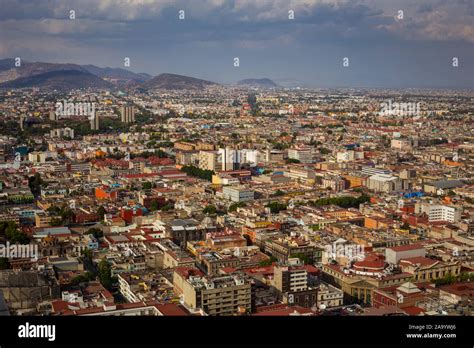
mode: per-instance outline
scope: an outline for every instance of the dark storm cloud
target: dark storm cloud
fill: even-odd
[[[444,1],[426,0],[415,1],[407,0],[360,0],[348,1],[326,0],[204,0],[187,1],[157,0],[127,1],[123,0],[39,1],[0,0],[0,57],[22,56],[30,60],[65,61],[103,65],[121,66],[123,57],[132,57],[132,70],[156,74],[165,71],[188,74],[222,82],[231,82],[242,77],[263,76],[285,80],[300,80],[302,85],[389,85],[420,84],[472,86],[474,82],[468,77],[474,75],[473,50],[474,35],[473,0]],[[459,57],[461,64],[455,72],[449,64],[452,56]],[[340,68],[342,57],[350,57],[352,63],[348,70]],[[238,70],[233,67],[232,58],[238,56],[242,63]],[[404,21],[396,20],[397,10],[404,10]],[[178,10],[185,10],[186,20],[178,20]],[[69,20],[69,10],[76,10],[76,21]],[[295,11],[295,20],[288,20],[288,10]]]

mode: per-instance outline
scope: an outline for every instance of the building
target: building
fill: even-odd
[[[233,267],[233,268],[237,267],[240,263],[239,258],[235,257],[224,255],[215,251],[208,251],[210,252],[201,253],[198,257],[199,267],[204,270],[207,275],[211,276],[215,276],[219,275],[220,269],[227,267]]]
[[[361,174],[364,176],[371,176],[379,174],[384,174],[389,175],[392,173],[391,170],[379,168],[364,166],[362,169]]]
[[[217,171],[218,169],[218,154],[214,151],[199,151],[198,156],[198,165],[200,169],[205,170]]]
[[[91,130],[99,130],[99,117],[94,111],[91,117],[90,118],[90,122]]]
[[[121,122],[124,123],[134,123],[135,121],[135,110],[134,106],[123,105],[121,109]]]
[[[276,258],[280,263],[287,263],[288,259],[297,257],[304,260],[306,264],[311,264],[321,262],[323,249],[318,248],[301,239],[290,240],[285,238],[271,238],[273,239],[266,240],[264,246],[265,252]]]
[[[302,163],[312,163],[313,161],[313,156],[312,149],[308,147],[303,147],[305,148],[293,148],[288,150],[288,158],[297,160]]]
[[[424,257],[414,257],[410,258],[404,258],[399,261],[399,265],[403,272],[406,272],[412,274],[415,281],[423,282],[427,282],[445,277],[449,274],[456,276],[460,275],[461,266],[459,262],[446,262]]]
[[[285,264],[280,264],[274,268],[274,273],[273,284],[277,291],[279,299],[292,306],[300,306],[310,308],[317,305],[319,288],[310,286],[310,279],[307,267],[315,269],[314,267],[309,265],[305,266],[298,258],[292,258]]]
[[[362,151],[347,150],[345,151],[340,151],[336,153],[336,162],[340,163],[353,161],[356,160],[363,159],[364,157],[364,152]]]
[[[366,275],[361,272],[356,273],[351,271],[350,269],[344,268],[338,265],[332,265],[328,264],[322,266],[323,276],[323,280],[341,289],[344,294],[344,300],[353,303],[372,304],[372,294],[374,289],[378,289],[390,286],[400,285],[411,280],[413,275],[409,273],[392,274],[380,272],[374,273],[370,275]]]
[[[117,200],[118,198],[118,190],[112,189],[110,187],[106,186],[101,186],[103,187],[96,187],[95,190],[95,198],[99,200]]]
[[[288,170],[284,172],[284,175],[292,179],[295,179],[305,181],[314,181],[316,177],[315,171],[310,169],[301,168],[299,167],[293,166],[288,169]]]
[[[68,127],[64,127],[66,128],[55,129],[50,131],[50,136],[54,138],[68,138],[73,139],[75,134],[74,131],[75,130]]]
[[[171,240],[167,239],[163,239],[158,243],[158,247],[162,250],[164,254],[163,261],[163,268],[188,267],[195,267],[195,260],[190,254],[183,250],[177,245],[172,242]]]
[[[428,215],[428,222],[436,222],[441,221],[453,223],[458,223],[461,219],[462,211],[462,207],[455,206],[451,205],[432,204],[423,202],[421,203],[415,203],[415,213],[424,213]]]
[[[28,155],[28,159],[30,162],[37,163],[45,163],[47,158],[50,157],[48,152],[41,152],[37,151],[35,152],[30,152]]]
[[[321,282],[317,294],[317,307],[321,309],[342,306],[343,302],[344,294],[342,290],[335,287],[327,283]]]
[[[399,286],[390,287],[378,289],[374,289],[373,293],[373,297],[372,306],[377,308],[384,307],[392,306],[396,306],[401,309],[409,307],[416,307],[417,302],[421,301],[425,298],[425,294],[414,284],[410,282],[407,282]]]
[[[402,259],[406,258],[421,257],[425,257],[426,251],[424,247],[418,244],[410,244],[408,245],[404,245],[387,248],[385,250],[385,258],[388,263],[396,265]]]
[[[218,174],[212,176],[212,183],[216,185],[224,185],[222,186],[229,185],[236,185],[240,184],[240,180],[236,177],[230,176],[232,175],[218,173]]]
[[[439,294],[440,298],[446,301],[455,305],[463,303],[469,303],[474,296],[474,282],[464,282],[462,283],[458,283],[439,286]]]
[[[254,200],[254,191],[243,187],[227,186],[226,185],[223,189],[223,197],[234,202],[245,202]]]
[[[306,290],[308,289],[308,275],[306,269],[298,259],[289,259],[286,264],[282,264],[275,266],[274,271],[274,285],[279,293],[296,292]]]
[[[369,177],[367,181],[367,187],[371,190],[377,192],[381,192],[388,193],[396,191],[402,191],[402,180],[397,177],[387,174],[376,174]]]
[[[242,155],[241,151],[232,149],[226,147],[226,148],[219,149],[218,152],[223,171],[235,170],[240,168],[240,164],[242,161]]]
[[[195,150],[196,145],[193,143],[187,142],[181,141],[183,142],[175,142],[174,144],[174,148],[178,150],[188,151],[192,151]]]
[[[190,276],[183,284],[183,295],[184,305],[192,310],[197,310],[201,309],[209,315],[223,316],[228,315],[234,315],[250,313],[251,309],[252,293],[252,288],[250,280],[244,275],[239,273],[235,273],[230,275],[214,277],[208,277]]]
[[[175,296],[173,286],[161,273],[149,272],[145,270],[133,272],[126,272],[118,273],[117,276],[120,294],[130,303],[144,302],[156,300],[159,301],[165,298],[174,298]]]
[[[53,121],[57,121],[59,118],[55,111],[53,110],[52,109],[49,113],[49,120]]]
[[[342,178],[338,176],[329,176],[331,177],[327,177],[323,178],[322,183],[322,187],[328,189],[329,187],[332,191],[336,192],[339,192],[345,190],[346,186],[346,181]]]
[[[423,190],[427,193],[429,194],[440,195],[444,195],[448,193],[449,191],[459,187],[465,186],[463,182],[459,180],[440,180],[438,181],[432,182],[424,184]]]
[[[418,146],[418,139],[415,139],[400,138],[396,139],[392,139],[391,142],[391,148],[400,150],[404,151],[408,151],[412,149],[417,146]]]

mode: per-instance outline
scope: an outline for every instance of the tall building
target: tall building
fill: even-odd
[[[460,221],[462,216],[462,206],[447,205],[439,204],[433,204],[426,202],[420,202],[415,204],[415,213],[425,213],[428,217],[428,222],[434,222],[443,221],[445,222],[456,223]]]
[[[308,147],[305,147],[301,148],[293,148],[288,150],[288,158],[297,160],[301,162],[302,163],[312,163],[313,161],[313,156],[312,149]]]
[[[208,170],[217,171],[218,169],[218,156],[216,152],[212,151],[200,151],[198,155],[199,168],[203,170]]]
[[[22,130],[24,130],[24,125],[26,117],[23,115],[21,115],[20,118],[19,123],[21,131]]]
[[[230,148],[226,147],[224,148],[218,149],[220,162],[222,163],[222,171],[226,171],[239,169],[241,161],[241,152],[238,150],[234,150]]]
[[[308,272],[302,263],[296,258],[290,258],[286,264],[280,264],[274,268],[274,285],[277,290],[279,296],[282,301],[291,305],[299,305],[305,307],[313,307],[317,302],[317,289],[308,286]]]
[[[99,130],[99,116],[94,112],[90,119],[91,130]]]
[[[58,120],[58,116],[54,110],[51,110],[49,113],[49,119],[52,121],[56,121]]]
[[[183,297],[185,306],[192,309],[201,309],[209,315],[232,315],[249,313],[251,309],[252,289],[251,282],[242,274],[232,274],[232,275],[204,278],[206,277],[190,276],[183,285]]]
[[[68,128],[70,127],[64,127],[66,128],[54,129],[50,131],[50,136],[53,138],[57,137],[58,138],[63,138],[67,137],[73,139],[75,135],[74,133],[74,129]]]
[[[305,268],[299,261],[299,259],[289,259],[287,264],[279,265],[274,268],[274,283],[277,290],[282,293],[289,292],[302,291],[308,289],[308,277],[307,272]]]
[[[121,109],[121,122],[126,123],[131,123],[135,122],[135,110],[134,106],[128,106],[124,105]]]

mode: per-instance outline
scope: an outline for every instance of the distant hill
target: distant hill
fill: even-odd
[[[258,79],[252,78],[251,79],[247,79],[241,80],[237,82],[237,85],[242,86],[252,87],[265,88],[274,88],[279,86],[274,82],[271,79],[265,78]]]
[[[15,60],[10,58],[0,60],[0,86],[10,86],[10,88],[16,88],[13,86],[34,87],[39,83],[42,86],[47,87],[48,83],[45,79],[55,79],[51,83],[55,86],[75,86],[72,88],[82,88],[108,86],[118,85],[118,86],[139,84],[151,79],[151,75],[140,73],[135,73],[125,69],[108,67],[103,68],[92,65],[83,65],[64,63],[50,63],[22,61],[20,67],[15,67]],[[82,72],[77,84],[69,80],[73,71]],[[65,70],[65,74],[48,74],[54,72],[60,72]],[[62,85],[59,80],[62,76],[66,79]],[[27,84],[35,84],[34,86]]]
[[[65,90],[87,88],[109,88],[113,86],[112,84],[93,74],[86,71],[76,70],[57,70],[55,71],[48,71],[46,72],[24,77],[20,77],[13,80],[0,83],[0,88],[19,88],[38,87],[50,89]]]
[[[11,69],[13,67],[14,67],[15,62],[14,59],[10,58],[5,58],[7,59],[0,59],[0,71],[3,71]]]
[[[79,71],[86,72],[88,71],[79,65],[75,64],[60,64],[52,63],[32,62],[22,61],[20,67],[15,67],[15,63],[14,59],[4,59],[0,61],[0,83],[16,80],[16,79],[32,77],[32,76],[46,73],[54,71],[65,71],[63,70],[72,71]]]
[[[89,72],[102,78],[115,79],[130,80],[138,82],[144,82],[151,79],[153,77],[145,73],[135,73],[126,69],[105,67],[105,68],[98,67],[94,65],[83,65],[82,67],[86,69]]]
[[[186,76],[173,74],[163,73],[147,81],[141,85],[142,88],[147,89],[156,89],[179,90],[186,90],[184,89],[193,90],[203,89],[206,87],[214,85],[217,85],[217,83],[209,81]]]

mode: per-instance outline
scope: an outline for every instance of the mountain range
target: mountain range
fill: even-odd
[[[141,85],[142,88],[149,89],[164,89],[181,90],[185,89],[194,90],[202,89],[206,87],[219,84],[209,81],[186,76],[166,73],[163,73],[147,81]]]
[[[270,79],[266,78],[257,79],[253,78],[249,78],[251,79],[246,79],[238,81],[237,84],[239,86],[251,87],[262,88],[275,88],[279,86],[275,83],[275,82]]]
[[[145,90],[163,89],[168,90],[197,90],[212,86],[220,85],[218,83],[187,76],[165,73],[153,77],[145,73],[136,73],[122,68],[98,67],[94,65],[82,65],[66,63],[51,63],[22,61],[19,67],[15,67],[15,60],[11,58],[0,59],[0,88],[25,88],[38,87],[48,89],[64,90],[88,88],[110,88],[127,86],[139,88]],[[278,87],[272,80],[264,78],[262,79],[248,79],[237,82],[237,86],[267,88]]]

